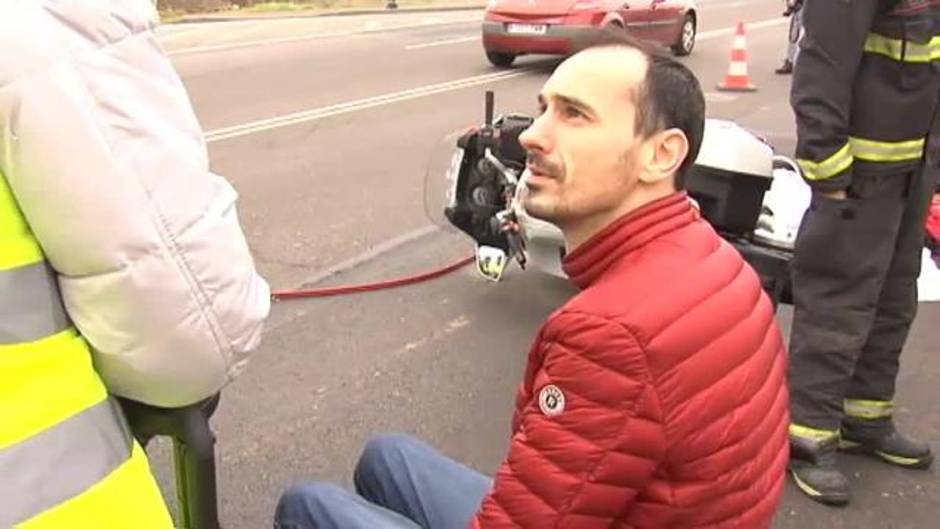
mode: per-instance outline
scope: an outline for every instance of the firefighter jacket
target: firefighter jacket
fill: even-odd
[[[809,0],[803,7],[805,34],[794,74],[791,101],[796,115],[798,138],[796,156],[807,181],[816,191],[847,190],[855,175],[899,174],[917,169],[927,149],[940,150],[940,11],[940,0]]]

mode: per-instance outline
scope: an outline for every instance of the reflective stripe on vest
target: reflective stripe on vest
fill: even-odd
[[[851,137],[847,143],[835,153],[828,158],[820,162],[802,159],[797,160],[806,178],[811,181],[827,180],[838,175],[850,167],[855,159],[867,162],[883,163],[916,161],[922,159],[925,145],[925,139],[891,142],[877,141]]]
[[[16,202],[4,176],[0,172],[0,528],[31,529],[124,529],[128,528],[171,529],[173,525],[142,450],[131,438],[119,408],[108,396],[104,384],[94,370],[90,348],[70,322],[63,307],[56,279]]]
[[[940,37],[934,37],[926,44],[885,37],[871,32],[867,37],[864,48],[866,52],[884,56],[899,62],[916,63],[928,63],[940,59]]]
[[[30,342],[59,333],[69,327],[70,323],[61,302],[54,273],[43,261],[29,265],[7,270],[0,269],[0,291],[3,295],[0,299],[0,345]]]
[[[132,438],[124,423],[115,421],[121,413],[113,399],[106,398],[97,404],[21,442],[0,451],[0,499],[4,507],[0,513],[0,527],[8,527],[33,517],[79,494],[97,483],[123,464],[131,456]],[[49,479],[52,473],[60,479]]]

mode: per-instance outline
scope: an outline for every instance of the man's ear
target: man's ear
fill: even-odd
[[[641,182],[648,184],[655,184],[675,175],[688,155],[689,151],[689,141],[681,130],[673,128],[655,134],[646,140],[647,144],[644,150],[646,165],[639,178]]]

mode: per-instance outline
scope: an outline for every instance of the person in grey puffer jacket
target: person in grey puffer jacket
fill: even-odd
[[[256,270],[235,212],[236,193],[225,179],[209,171],[206,144],[183,85],[155,38],[156,12],[150,0],[3,0],[0,7],[0,426],[0,526],[51,529],[81,525],[103,529],[171,529],[173,525],[142,450],[132,437],[114,396],[167,408],[189,405],[214,395],[244,368],[249,352],[257,346],[270,305],[269,287]]]

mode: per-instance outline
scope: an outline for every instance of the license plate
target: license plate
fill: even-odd
[[[523,24],[509,23],[507,26],[507,32],[511,34],[536,35],[544,35],[547,31],[547,24]]]

